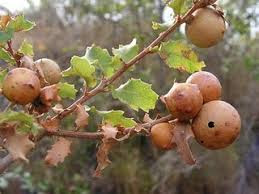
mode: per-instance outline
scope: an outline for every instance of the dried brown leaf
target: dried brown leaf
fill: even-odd
[[[116,137],[118,133],[118,131],[117,127],[113,127],[113,126],[109,124],[106,124],[102,126],[103,134],[104,134],[104,138],[109,139],[116,139]]]
[[[98,164],[94,174],[95,177],[100,177],[101,175],[101,173],[111,162],[108,157],[110,151],[112,147],[116,142],[114,140],[110,139],[108,139],[104,138],[99,146],[98,151],[96,155],[97,155],[97,162]]]
[[[62,104],[57,104],[52,108],[53,112],[54,112],[58,114],[64,111],[64,109]]]
[[[177,147],[177,150],[180,154],[182,158],[186,163],[190,165],[194,165],[196,163],[196,159],[194,158],[188,143],[188,139],[191,137],[193,137],[193,133],[192,132],[191,127],[189,124],[178,122],[176,122],[175,125],[173,132],[173,142],[176,143]]]
[[[149,123],[153,122],[153,118],[152,120],[147,112],[144,116],[143,121],[143,122],[148,123]]]
[[[46,131],[50,132],[54,132],[58,131],[60,124],[60,120],[58,119],[47,119],[43,121],[41,121],[41,125],[46,129]]]
[[[19,134],[12,134],[14,135],[7,136],[5,140],[3,145],[9,152],[13,157],[16,161],[16,159],[21,159],[27,162],[28,162],[28,158],[27,160],[26,155],[33,147],[34,149],[35,144],[29,139],[29,135]]]
[[[40,95],[40,99],[43,104],[50,107],[52,104],[52,103],[60,100],[60,97],[58,95],[58,87],[55,83],[54,85],[43,87],[45,88],[41,89]]]
[[[89,124],[88,123],[89,114],[86,112],[85,107],[80,104],[80,105],[77,106],[77,110],[76,111],[77,117],[75,121],[77,129],[85,127]]]
[[[11,16],[7,15],[3,15],[2,17],[1,15],[0,21],[0,25],[1,29],[5,28],[8,23],[11,19]]]
[[[52,166],[57,166],[58,163],[62,163],[67,156],[71,153],[70,147],[72,142],[62,137],[60,137],[52,146],[52,147],[49,151],[48,149],[47,156],[45,158],[45,163]]]

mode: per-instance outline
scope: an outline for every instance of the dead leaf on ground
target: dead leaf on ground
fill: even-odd
[[[45,163],[52,166],[57,166],[58,163],[62,163],[67,156],[71,153],[70,147],[72,142],[71,141],[66,139],[62,137],[60,137],[57,142],[52,145],[51,149],[47,151],[47,156],[45,158]]]
[[[88,125],[88,121],[89,115],[86,111],[84,106],[80,104],[81,105],[77,105],[77,109],[76,111],[77,117],[75,121],[77,129],[85,127]]]

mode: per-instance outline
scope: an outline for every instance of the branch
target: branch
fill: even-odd
[[[20,63],[21,64],[20,60],[18,60],[15,52],[13,49],[12,45],[12,41],[10,40],[8,41],[7,42],[7,49],[6,49],[11,55],[15,60],[18,67],[20,67]]]
[[[187,12],[183,17],[177,17],[175,21],[172,26],[165,31],[160,34],[157,39],[156,39],[148,46],[144,49],[136,56],[130,61],[129,62],[124,64],[111,78],[104,80],[102,80],[98,86],[89,92],[84,93],[84,95],[63,111],[51,118],[54,119],[62,119],[71,113],[75,111],[78,104],[82,104],[84,103],[93,97],[102,92],[106,90],[104,89],[111,84],[120,77],[132,66],[136,64],[147,55],[151,53],[151,49],[161,44],[161,43],[166,37],[177,29],[181,24],[185,23],[195,10],[208,5],[215,2],[217,0],[201,0],[193,4],[193,5]]]
[[[51,132],[46,132],[39,137],[41,138],[37,138],[36,142],[45,136],[55,136],[66,137],[84,139],[89,139],[93,140],[102,139],[104,136],[103,132],[83,132],[73,131],[69,131],[59,130],[61,131]],[[169,115],[153,121],[149,123],[145,123],[139,126],[148,130],[153,126],[159,123],[171,121],[173,119],[172,115]],[[136,132],[135,131],[136,127],[130,127],[132,128],[127,128],[124,130],[124,134],[136,134]]]

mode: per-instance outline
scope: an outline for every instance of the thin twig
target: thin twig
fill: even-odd
[[[104,136],[105,135],[101,132],[83,132],[73,131],[69,131],[59,130],[61,131],[51,132],[46,132],[39,137],[41,138],[37,138],[36,142],[45,136],[57,136],[74,138],[85,139],[89,139],[93,140],[102,139]],[[153,126],[159,123],[171,121],[173,118],[173,116],[172,115],[168,115],[166,116],[161,118],[153,121],[149,123],[145,123],[140,126],[148,130]],[[132,133],[136,127],[132,127],[130,128],[126,128],[124,131],[125,134],[129,134],[127,133],[134,134]]]

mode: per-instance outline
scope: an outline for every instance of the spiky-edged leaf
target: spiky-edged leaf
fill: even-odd
[[[20,132],[25,133],[29,133],[29,132],[33,133],[37,133],[40,128],[41,128],[37,123],[35,118],[31,115],[27,114],[23,112],[8,111],[0,113],[0,124],[11,122],[15,122],[17,125],[17,130]]]
[[[0,88],[2,88],[3,87],[3,83],[4,79],[6,76],[8,72],[7,69],[3,69],[5,70],[0,71]]]
[[[15,64],[16,63],[15,60],[5,49],[1,48],[0,49],[0,60],[2,60],[10,64]]]
[[[139,79],[131,79],[126,83],[120,86],[120,87],[113,91],[113,97],[118,99],[124,103],[128,104],[130,107],[137,111],[141,109],[147,113],[150,109],[154,109],[158,98],[158,95],[151,89],[151,85],[144,82]]]
[[[21,31],[28,31],[32,29],[33,29],[34,25],[35,27],[36,25],[35,23],[28,20],[26,20],[24,15],[19,15],[17,16],[11,20],[9,22],[7,26],[7,28],[12,29],[16,32]]]
[[[0,43],[4,43],[8,41],[9,40],[11,40],[13,36],[14,30],[9,28],[10,29],[5,29],[4,31],[0,31]]]
[[[95,68],[89,61],[86,57],[73,56],[71,59],[70,64],[71,62],[71,67],[64,71],[62,73],[64,77],[73,76],[78,76],[83,77],[89,87],[94,87],[96,84],[96,79],[94,74],[95,70]]]
[[[169,41],[161,44],[160,50],[159,53],[161,57],[170,68],[173,68],[186,71],[190,73],[197,72],[195,71],[200,71],[202,68],[206,66],[204,62],[203,61],[199,61],[198,57],[194,51],[187,45],[179,41]]]
[[[119,47],[120,48],[116,49],[114,47],[112,51],[114,55],[119,57],[120,58],[126,63],[127,63],[137,55],[139,51],[139,46],[137,45],[137,41],[138,40],[134,39],[133,40],[130,44],[126,45],[119,45]]]
[[[61,81],[58,85],[59,92],[59,96],[62,98],[64,98],[75,99],[77,91],[75,88],[75,86],[71,84],[65,83],[61,83]]]
[[[21,45],[18,51],[23,54],[28,56],[32,56],[30,57],[34,56],[34,53],[32,44],[29,43],[25,40],[24,40]]]
[[[103,49],[100,47],[94,45],[92,46],[87,48],[86,51],[85,57],[92,63],[94,63],[100,68],[104,75],[104,76],[108,77],[112,76],[114,72],[117,68],[116,64],[113,63],[113,58],[112,58],[107,50],[108,49]]]
[[[109,111],[96,111],[103,117],[103,121],[112,125],[113,126],[119,126],[127,128],[129,127],[133,127],[137,124],[136,123],[133,119],[134,118],[127,118],[123,116],[124,112],[120,110],[113,110]]]

